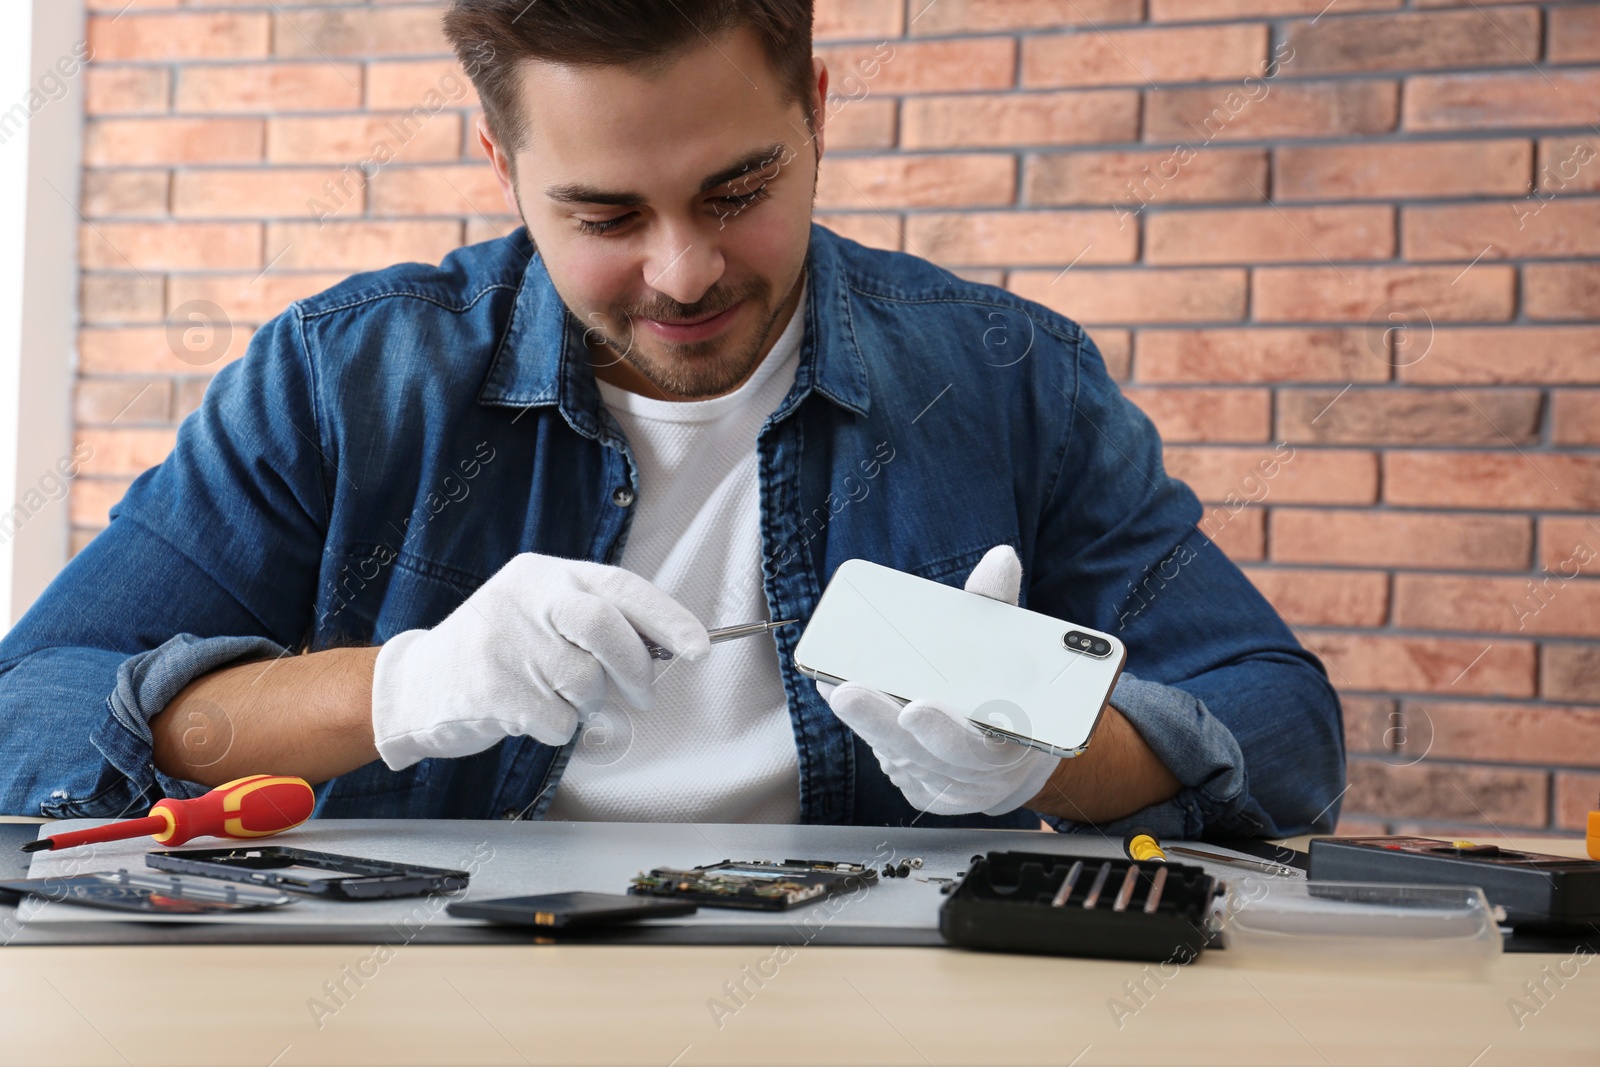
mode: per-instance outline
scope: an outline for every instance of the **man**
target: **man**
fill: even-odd
[[[1339,705],[1321,668],[1238,571],[1197,529],[1195,496],[1163,472],[1155,429],[1118,394],[1093,344],[1075,323],[996,288],[965,282],[913,256],[867,250],[810,223],[824,143],[828,73],[811,55],[809,0],[456,1],[445,24],[485,103],[478,133],[522,230],[426,265],[408,264],[356,277],[293,306],[258,333],[244,359],[221,370],[166,461],[133,483],[105,530],[74,559],[0,647],[4,810],[56,816],[115,816],[257,771],[302,775],[318,785],[318,815],[869,823],[1113,830],[1136,819],[1170,836],[1289,834],[1332,827],[1344,778]],[[1069,761],[988,740],[943,709],[849,684],[823,693],[794,669],[791,651],[829,575],[857,556],[1119,634],[1131,648],[1127,670],[1085,754]],[[711,649],[705,627],[784,618],[803,623]],[[663,667],[645,653],[644,637],[676,653]]]

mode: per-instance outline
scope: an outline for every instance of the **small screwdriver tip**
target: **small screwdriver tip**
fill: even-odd
[[[30,842],[26,843],[21,846],[21,851],[29,853],[45,850],[51,848],[53,842],[48,837]]]

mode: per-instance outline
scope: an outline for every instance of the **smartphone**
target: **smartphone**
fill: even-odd
[[[1126,645],[1109,634],[861,559],[849,559],[837,567],[793,652],[796,668],[812,679],[837,683],[851,681],[873,686],[904,704],[916,699],[928,700],[963,715],[984,733],[1068,758],[1084,751],[1126,661]]]
[[[466,872],[278,846],[243,846],[234,848],[155,851],[146,854],[146,864],[153,869],[255,884],[306,895],[345,900],[368,900],[453,892],[467,886],[470,875]]]
[[[459,917],[483,919],[506,924],[535,926],[553,929],[574,929],[608,925],[645,918],[679,916],[694,913],[698,908],[692,901],[658,899],[598,892],[559,892],[547,894],[477,901],[458,901],[447,905],[447,913]]]

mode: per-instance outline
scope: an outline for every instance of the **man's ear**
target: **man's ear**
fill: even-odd
[[[521,217],[521,211],[517,200],[512,172],[512,159],[510,153],[499,144],[485,117],[480,113],[476,119],[475,125],[480,145],[491,163],[502,192],[503,198],[511,215]]]
[[[819,57],[813,55],[813,67],[816,83],[812,102],[813,128],[813,136],[816,143],[816,156],[819,162],[824,150],[824,130],[827,112],[828,71],[825,62]]]

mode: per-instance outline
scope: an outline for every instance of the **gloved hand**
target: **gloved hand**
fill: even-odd
[[[549,745],[565,744],[575,734],[580,713],[605,701],[607,678],[632,705],[647,710],[653,702],[654,669],[641,635],[648,636],[678,656],[695,661],[710,652],[707,629],[689,611],[644,578],[618,567],[533,553],[517,554],[435,628],[404,631],[384,644],[377,657],[372,689],[372,717],[376,747],[385,764],[396,771],[428,757],[459,757],[485,750],[507,735],[527,735]]]
[[[1042,789],[1061,759],[1036,749],[985,735],[962,717],[929,701],[915,700],[903,707],[885,693],[859,683],[816,683],[835,715],[872,747],[884,772],[918,810],[945,815],[979,812],[998,816],[1022,806]],[[1015,605],[1018,601],[1022,575],[1021,561],[1012,546],[1000,545],[990,549],[969,574],[964,589]]]

